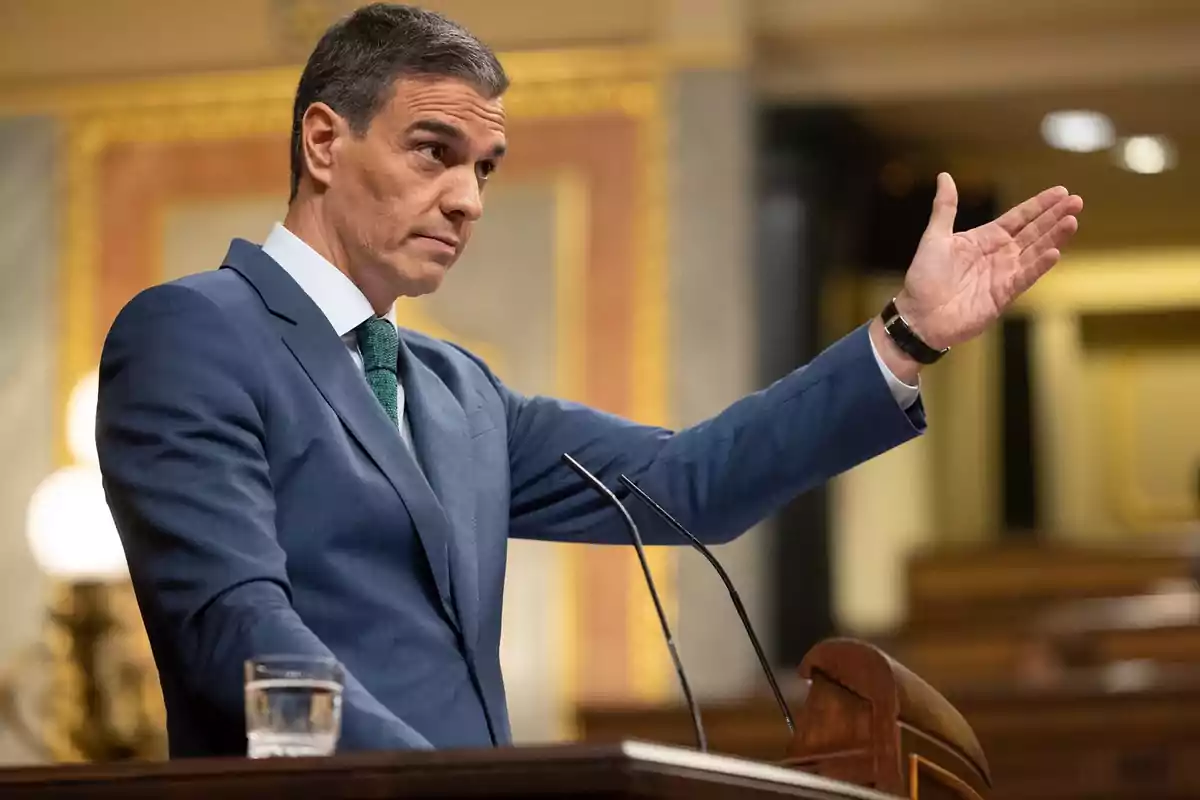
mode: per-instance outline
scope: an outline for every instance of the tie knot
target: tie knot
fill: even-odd
[[[397,370],[397,357],[398,340],[395,326],[386,318],[373,317],[360,324],[355,330],[356,336],[363,361],[364,370],[369,373],[382,368],[395,375]]]

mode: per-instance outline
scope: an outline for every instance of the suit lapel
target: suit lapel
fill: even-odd
[[[466,642],[473,648],[477,641],[479,620],[478,568],[472,466],[468,423],[461,401],[453,395],[441,378],[417,358],[400,336],[399,373],[405,392],[405,405],[411,425],[413,442],[417,455],[448,522],[451,569],[454,599]]]
[[[458,625],[451,598],[448,543],[450,527],[437,499],[396,429],[362,378],[344,344],[320,310],[286,272],[255,245],[235,239],[224,265],[237,271],[253,285],[276,318],[276,324],[284,342],[353,437],[387,478],[406,506],[430,566],[443,607],[452,624]]]

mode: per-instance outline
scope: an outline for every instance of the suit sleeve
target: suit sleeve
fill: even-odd
[[[284,554],[274,535],[275,506],[267,458],[257,357],[208,298],[181,286],[164,286],[144,292],[122,312],[107,339],[101,364],[97,441],[107,498],[122,538],[134,586],[162,670],[210,713],[220,741],[236,741],[244,732],[243,667],[245,660],[263,654],[333,655],[306,626],[292,607]],[[371,696],[353,676],[346,675],[340,750],[428,748],[430,743]]]
[[[797,495],[921,433],[926,425],[921,401],[904,410],[897,404],[873,354],[865,325],[827,349],[813,361],[765,389],[743,398],[711,419],[678,432],[635,423],[576,404],[540,397],[525,398],[497,383],[507,411],[512,486],[510,533],[521,538],[628,544],[628,535],[618,515],[561,462],[561,455],[567,451],[625,501],[627,493],[617,479],[624,472],[701,539],[710,543],[728,542],[779,509]],[[682,541],[632,498],[626,503],[648,544],[678,544]]]

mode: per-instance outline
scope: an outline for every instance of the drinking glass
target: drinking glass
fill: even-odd
[[[332,755],[335,751],[340,729],[344,671],[336,659],[308,656],[270,655],[248,660],[245,664],[245,711],[249,758]]]

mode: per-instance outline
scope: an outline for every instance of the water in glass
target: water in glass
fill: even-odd
[[[249,758],[331,755],[335,752],[340,726],[343,687],[340,667],[334,662],[324,663],[293,659],[265,658],[247,662],[245,689],[245,708]]]

